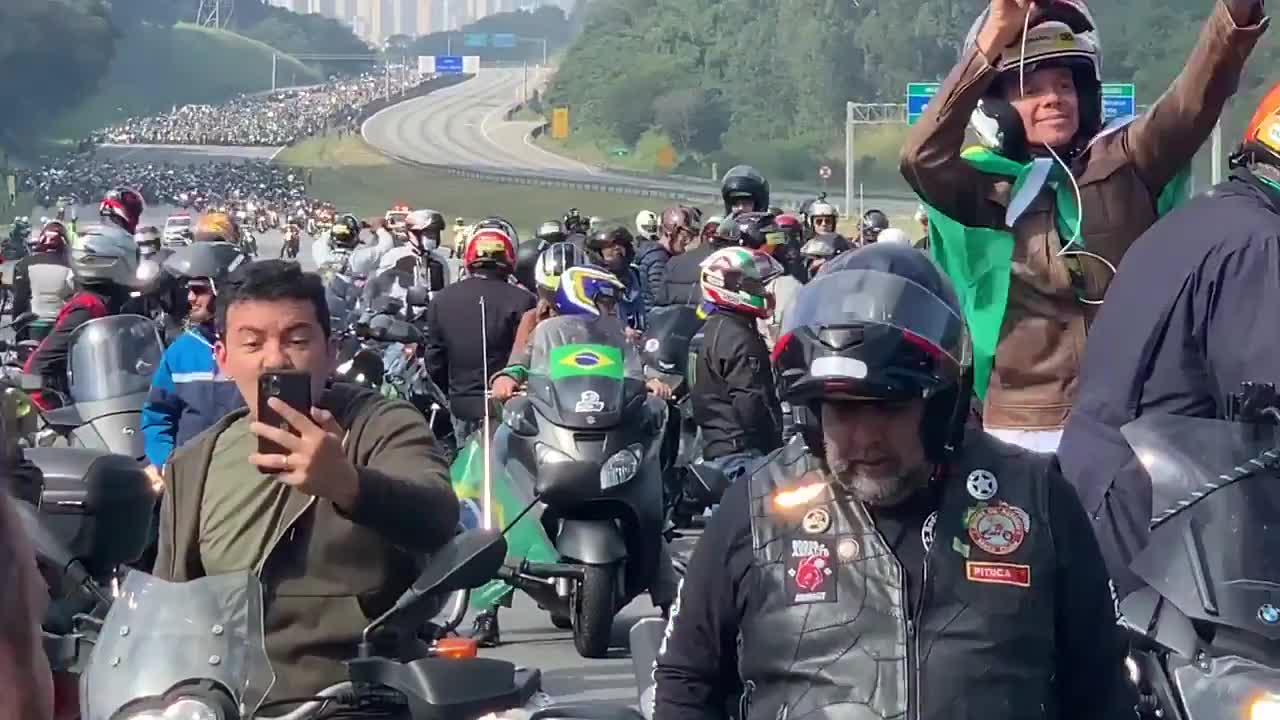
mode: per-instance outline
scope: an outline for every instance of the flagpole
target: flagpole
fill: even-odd
[[[483,463],[483,528],[488,530],[493,528],[491,465],[490,412],[489,408],[490,394],[488,386],[487,354],[487,329],[485,300],[482,296],[479,300],[481,320],[482,352],[482,366],[484,374],[482,449],[484,454]]]

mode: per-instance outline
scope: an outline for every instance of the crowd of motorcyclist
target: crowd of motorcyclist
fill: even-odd
[[[317,86],[283,90],[263,95],[241,95],[216,105],[184,105],[162,114],[132,118],[94,133],[91,139],[94,143],[190,145],[285,146],[320,133],[329,128],[353,129],[351,125],[370,102],[411,89],[423,80],[417,72],[400,72],[398,68],[394,73],[368,73],[355,78],[333,80]]]
[[[994,0],[970,32],[964,53],[903,148],[903,173],[921,195],[926,242],[913,242],[878,209],[863,213],[853,238],[836,233],[837,209],[822,196],[791,213],[772,206],[768,181],[750,166],[733,167],[722,180],[723,216],[680,205],[639,213],[632,228],[568,212],[525,240],[500,216],[450,230],[442,212],[401,208],[372,220],[334,212],[310,249],[318,273],[276,260],[252,261],[235,239],[235,220],[217,212],[200,220],[190,245],[164,259],[168,313],[185,321],[156,372],[144,412],[148,473],[163,497],[156,574],[177,581],[250,568],[270,587],[267,644],[285,697],[306,697],[337,680],[365,621],[387,607],[413,578],[412,552],[439,548],[460,519],[447,459],[530,383],[540,331],[568,317],[615,330],[624,353],[639,353],[651,321],[673,308],[695,308],[700,325],[685,390],[700,437],[698,464],[724,475],[725,489],[678,587],[665,536],[649,594],[668,622],[654,670],[657,718],[743,717],[1127,717],[1156,701],[1126,667],[1120,601],[1143,583],[1128,568],[1147,542],[1151,484],[1119,428],[1147,412],[1218,418],[1240,382],[1274,380],[1271,336],[1257,307],[1274,293],[1275,208],[1280,198],[1280,88],[1265,97],[1234,157],[1232,179],[1179,208],[1178,176],[1212,126],[1266,22],[1258,0],[1219,0],[1187,67],[1149,114],[1133,121],[1102,125],[1098,41],[1092,15],[1078,0]],[[148,309],[138,295],[140,193],[118,188],[101,201],[99,223],[71,239],[49,226],[38,235],[42,260],[25,264],[19,306],[51,320],[23,369],[45,379],[34,401],[48,409],[64,391],[68,339],[90,319]],[[408,347],[448,408],[451,428],[432,427],[421,406],[348,385],[329,348],[370,307],[385,308],[424,329],[420,347]],[[310,415],[259,397],[259,377],[268,370],[306,370],[314,406]],[[500,598],[477,616],[471,637],[482,646],[498,645]],[[678,391],[648,366],[642,391],[671,402]],[[983,140],[983,149],[960,151],[969,122]],[[1264,603],[1256,621],[1274,627],[1280,612]]]

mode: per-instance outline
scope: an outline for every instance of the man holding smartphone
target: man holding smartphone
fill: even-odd
[[[448,480],[448,468],[423,417],[413,406],[355,386],[328,382],[336,361],[321,277],[283,260],[263,260],[242,268],[238,285],[217,303],[219,338],[214,350],[219,369],[236,383],[248,407],[227,416],[175,452],[168,464],[155,575],[177,581],[250,569],[260,577],[266,589],[266,644],[277,678],[272,697],[309,696],[347,677],[342,662],[354,656],[363,626],[389,608],[415,578],[423,555],[440,547],[456,532],[459,504]],[[403,648],[382,646],[379,651],[400,655]]]

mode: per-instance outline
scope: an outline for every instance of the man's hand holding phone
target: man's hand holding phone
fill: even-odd
[[[258,411],[256,420],[250,424],[250,430],[260,438],[258,452],[249,455],[249,461],[267,473],[277,474],[278,479],[310,495],[327,499],[348,511],[354,508],[358,492],[358,478],[355,467],[347,460],[342,444],[343,431],[329,412],[311,406],[309,374],[293,371],[264,373],[259,383]]]

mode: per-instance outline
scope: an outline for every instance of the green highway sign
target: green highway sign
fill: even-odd
[[[929,101],[938,91],[941,83],[931,82],[908,83],[907,90],[907,124],[913,124],[920,117]]]
[[[1104,83],[1102,87],[1103,113],[1103,122],[1105,123],[1117,118],[1129,116],[1136,113],[1135,86],[1131,83]]]

